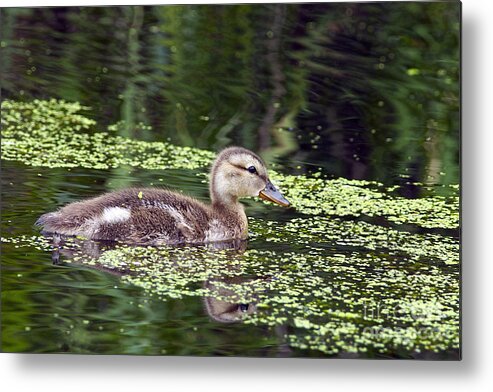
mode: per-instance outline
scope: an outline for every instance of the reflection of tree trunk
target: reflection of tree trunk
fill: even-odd
[[[7,42],[9,41],[13,41],[14,37],[14,32],[15,20],[17,9],[14,8],[9,10],[11,12],[1,12],[4,10],[0,10],[0,17],[2,21],[1,30],[1,35],[3,40]],[[7,87],[7,83],[11,82],[9,79],[15,74],[12,70],[13,54],[12,48],[8,46],[2,48],[2,54],[0,57],[0,70],[3,71],[4,78],[2,82],[3,87]]]
[[[354,160],[354,153],[361,157],[361,150],[356,143],[365,143],[365,141],[360,141],[361,136],[355,134],[352,138],[352,141],[345,137],[347,130],[340,120],[336,109],[332,107],[326,108],[326,115],[328,126],[326,131],[330,136],[331,145],[329,147],[331,156],[337,159],[338,162],[344,163],[344,176],[353,179],[362,179],[366,178],[367,166],[364,162]]]
[[[327,123],[328,123],[327,131],[330,136],[331,144],[329,147],[330,151],[330,155],[338,159],[339,162],[343,162],[345,157],[345,146],[343,129],[344,129],[343,125],[340,122],[337,113],[336,109],[333,107],[327,107],[326,112]]]
[[[298,150],[298,145],[294,134],[285,130],[285,129],[294,127],[294,119],[298,112],[297,110],[291,110],[278,121],[274,124],[273,128],[272,136],[274,139],[274,146],[263,150],[262,156],[265,161],[269,163],[273,161],[275,157],[282,157],[290,153]]]
[[[139,34],[141,30],[143,21],[143,7],[139,6],[132,7],[132,17],[131,24],[128,35],[128,67],[129,73],[123,95],[122,116],[125,122],[122,130],[121,135],[127,137],[133,137],[135,132],[136,116],[136,107],[140,105],[135,101],[138,99],[137,88],[135,81],[135,79],[139,72],[139,52],[140,48],[139,41]]]
[[[288,328],[286,324],[282,324],[275,327],[275,332],[276,336],[278,339],[277,353],[276,357],[288,357],[292,356],[292,350],[286,340],[286,336],[288,335]]]
[[[427,140],[424,144],[424,148],[427,152],[428,157],[428,161],[425,169],[426,173],[424,180],[424,184],[433,185],[439,183],[442,162],[440,158],[440,154],[439,150],[436,136],[434,130],[429,129],[428,135],[430,135]]]
[[[271,137],[270,133],[275,120],[276,114],[278,111],[281,99],[286,92],[283,83],[285,79],[280,60],[281,38],[281,33],[285,15],[285,7],[281,4],[276,4],[274,11],[274,20],[269,38],[266,44],[268,52],[266,56],[271,75],[272,92],[268,107],[258,131],[259,139],[259,149],[264,150],[269,147]]]

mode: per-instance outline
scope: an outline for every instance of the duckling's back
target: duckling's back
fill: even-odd
[[[42,215],[35,224],[42,226],[45,232],[66,235],[74,235],[96,240],[109,240],[151,245],[203,242],[205,238],[205,233],[208,229],[211,213],[208,206],[192,198],[161,189],[147,188],[132,188],[106,194],[86,201],[72,203],[62,208],[58,211]]]

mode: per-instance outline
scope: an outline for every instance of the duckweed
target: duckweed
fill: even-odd
[[[452,197],[435,196],[417,199],[408,199],[391,195],[393,189],[385,189],[380,183],[360,180],[349,180],[341,178],[333,180],[326,180],[318,178],[309,178],[302,176],[282,175],[275,173],[273,178],[287,194],[289,199],[298,211],[310,214],[323,214],[341,216],[381,216],[386,218],[390,221],[399,224],[414,224],[427,228],[457,228],[459,220],[459,195]]]
[[[406,232],[371,224],[363,221],[346,221],[339,219],[320,216],[305,218],[295,218],[281,226],[277,223],[272,221],[260,221],[250,218],[250,226],[254,239],[262,235],[268,242],[279,243],[294,243],[308,245],[313,244],[326,243],[339,248],[364,248],[369,251],[378,250],[383,250],[392,255],[398,255],[404,253],[416,260],[434,260],[449,264],[459,264],[459,244],[456,239],[436,234],[419,234]]]
[[[2,102],[2,158],[8,160],[17,160],[31,166],[58,167],[80,167],[98,169],[108,169],[122,166],[141,167],[147,169],[166,169],[177,168],[194,169],[205,166],[215,157],[212,152],[184,147],[175,146],[165,142],[145,142],[111,135],[114,127],[110,126],[110,132],[87,132],[94,130],[95,122],[78,113],[89,108],[77,104],[53,99],[48,101],[19,102],[6,100]]]
[[[459,348],[459,284],[457,264],[457,246],[452,240],[436,235],[413,236],[390,229],[378,228],[363,222],[328,222],[322,217],[315,217],[306,221],[295,219],[285,224],[271,222],[261,231],[258,219],[252,222],[253,230],[259,230],[244,252],[232,250],[216,250],[207,246],[185,247],[132,247],[120,244],[110,250],[102,248],[97,255],[85,253],[87,240],[69,239],[58,251],[70,254],[66,261],[122,272],[122,281],[139,287],[162,300],[177,299],[187,296],[210,298],[233,303],[255,303],[257,311],[243,319],[245,323],[272,327],[289,326],[283,338],[292,347],[317,351],[330,355],[346,352],[383,354],[399,351],[410,354],[422,351],[441,351]],[[21,236],[14,238],[2,238],[3,242],[46,250],[51,248],[48,238],[32,236]],[[277,237],[287,244],[294,243],[292,250],[287,247],[264,249],[259,246],[272,236],[273,226],[278,232]],[[341,239],[342,233],[350,233],[347,239]],[[300,234],[299,241],[295,241],[295,231]],[[327,223],[330,230],[321,230]]]

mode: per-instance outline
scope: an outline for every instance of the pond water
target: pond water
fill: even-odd
[[[459,159],[459,5],[454,3],[337,4],[3,9],[1,14],[2,112],[2,350],[10,352],[58,352],[107,354],[276,356],[456,359],[460,356]],[[293,204],[287,209],[252,199],[245,200],[250,236],[248,242],[226,246],[166,247],[136,247],[71,238],[59,243],[41,235],[34,224],[39,215],[75,201],[132,185],[168,187],[208,201],[208,168],[217,151],[229,145],[242,145],[264,156],[273,180]]]

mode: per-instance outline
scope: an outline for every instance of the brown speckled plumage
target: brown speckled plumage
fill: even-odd
[[[74,235],[96,240],[115,240],[129,243],[158,245],[163,244],[198,243],[246,239],[248,223],[243,207],[237,200],[242,197],[257,196],[269,183],[266,168],[258,156],[244,148],[230,147],[219,154],[211,169],[211,206],[187,196],[162,189],[152,188],[131,188],[109,193],[84,201],[72,203],[55,212],[42,215],[37,222],[45,232],[66,235]],[[257,171],[254,175],[247,170],[254,165]]]

